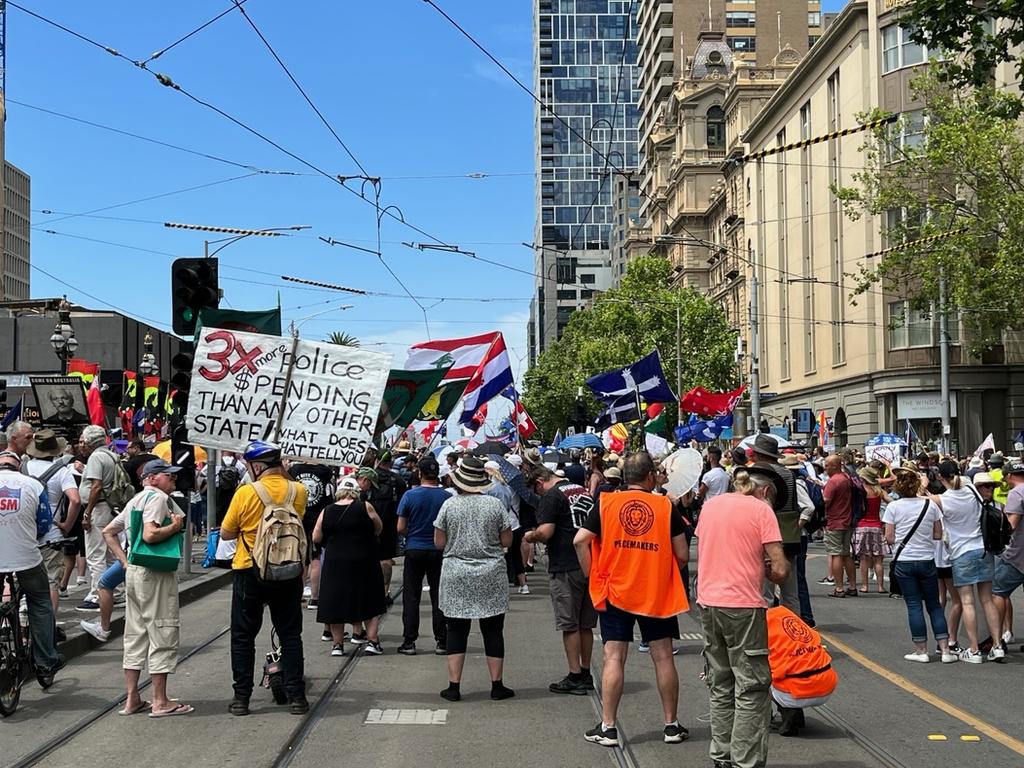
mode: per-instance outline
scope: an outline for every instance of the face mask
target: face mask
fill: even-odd
[[[233,456],[228,456],[226,455],[222,457],[222,463],[226,466],[233,466],[235,461]]]

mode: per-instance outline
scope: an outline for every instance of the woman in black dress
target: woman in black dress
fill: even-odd
[[[382,571],[379,563],[377,537],[383,527],[372,505],[359,500],[360,489],[353,478],[347,476],[339,483],[335,503],[328,506],[320,514],[313,532],[313,541],[324,550],[316,621],[329,625],[333,640],[332,656],[344,656],[344,625],[365,623],[367,642],[365,653],[378,656],[383,652],[379,643],[378,632],[379,617],[386,611]]]

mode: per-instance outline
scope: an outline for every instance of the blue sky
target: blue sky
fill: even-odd
[[[6,156],[32,176],[32,264],[70,283],[71,288],[33,270],[32,296],[60,295],[91,307],[103,307],[90,293],[129,314],[166,325],[170,317],[170,256],[201,256],[204,234],[163,228],[163,221],[250,228],[311,224],[313,228],[290,238],[247,238],[220,253],[224,306],[257,309],[275,305],[279,292],[288,322],[346,303],[354,307],[309,318],[300,331],[311,338],[341,329],[404,360],[404,347],[427,337],[422,311],[404,297],[358,297],[291,286],[276,277],[285,274],[402,296],[405,292],[374,255],[319,242],[320,235],[372,248],[376,234],[373,208],[251,134],[157,83],[150,74],[8,6]],[[533,252],[519,244],[533,240],[533,102],[423,0],[288,3],[248,0],[245,9],[368,173],[383,178],[382,205],[397,205],[408,221],[449,243],[512,268],[505,269],[457,254],[412,250],[399,243],[427,238],[387,218],[382,229],[384,258],[418,296],[490,298],[489,302],[423,299],[433,338],[467,335],[493,329],[503,330],[517,374],[524,369]],[[214,104],[330,174],[358,174],[358,169],[287,79],[240,13],[233,11],[150,64],[201,99]],[[53,3],[23,0],[27,7],[136,60],[144,59],[230,6],[228,1]],[[531,3],[526,0],[449,0],[441,5],[526,83],[531,82]],[[155,145],[46,114],[24,104],[125,130],[261,169],[310,175],[254,175],[236,166]],[[61,215],[97,211],[57,221]]]

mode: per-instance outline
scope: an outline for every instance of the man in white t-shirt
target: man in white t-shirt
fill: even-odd
[[[711,468],[701,477],[698,493],[698,499],[705,502],[717,496],[728,492],[730,483],[729,474],[721,467],[722,451],[718,446],[711,446],[707,449],[706,456]]]

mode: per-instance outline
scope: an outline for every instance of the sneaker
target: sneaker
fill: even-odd
[[[85,577],[79,576],[77,577],[76,578],[76,586],[81,586],[86,584],[87,583],[87,579]]]
[[[941,653],[940,657],[942,663],[954,663],[959,661],[960,657],[956,654],[947,652],[948,653]]]
[[[299,695],[301,696],[291,699],[290,704],[290,713],[294,715],[303,715],[309,712],[309,703],[304,695]]]
[[[595,689],[594,684],[593,678],[590,672],[582,673],[581,672],[582,676],[578,682],[583,689],[587,691],[591,691]]]
[[[964,649],[955,641],[948,644],[949,652],[956,654],[960,654]]]
[[[665,743],[680,743],[689,739],[689,731],[677,722],[665,726],[663,732],[663,738]]]
[[[341,657],[345,656],[344,647],[342,643],[335,643],[332,647],[330,655],[333,657]]]
[[[820,585],[834,585],[835,583],[833,576],[827,576],[816,582]]]
[[[524,584],[518,588],[518,594],[523,595],[529,595],[530,591],[529,586]]]
[[[404,655],[410,655],[408,656],[416,655],[416,647],[414,642],[406,641],[401,644],[397,649],[397,653]]]
[[[44,689],[50,688],[53,684],[55,675],[66,666],[66,657],[62,654],[58,654],[58,658],[55,665],[49,668],[37,667],[36,672],[37,683]]]
[[[368,640],[365,632],[360,633],[356,633],[352,634],[349,640],[352,644],[359,645],[367,644]]]
[[[85,621],[81,621],[79,625],[86,632],[92,636],[98,641],[102,643],[108,641],[110,634],[110,630],[103,630],[100,622],[98,621],[91,622]]]
[[[986,660],[1001,663],[1005,663],[1005,650],[1000,647],[993,647],[987,655]]]
[[[76,606],[75,610],[82,612],[99,612],[100,608],[98,603],[90,600],[85,600]]]
[[[605,728],[603,723],[599,722],[596,726],[584,734],[584,738],[589,742],[608,747],[615,747],[620,745],[616,728]]]
[[[438,642],[436,644],[434,654],[441,656],[447,655],[447,651],[446,644]]]
[[[649,645],[647,642],[641,640],[638,645],[637,652],[645,653],[649,653],[650,650]]]
[[[364,650],[364,654],[378,656],[383,655],[383,650],[379,642],[375,641],[368,641],[365,646]]]
[[[320,640],[323,642],[333,642],[333,636],[330,630],[325,629],[322,633]]]
[[[245,697],[235,696],[228,708],[229,713],[235,716],[246,716],[250,714],[249,703],[249,698]]]
[[[972,651],[968,648],[961,651],[959,655],[960,660],[968,663],[979,664],[983,663],[986,657],[979,651]]]
[[[928,653],[923,651],[917,651],[903,655],[904,660],[923,663],[928,663],[930,660]]]
[[[526,563],[524,567],[525,572],[530,573],[534,572],[535,568],[534,564],[530,563]]]
[[[306,585],[303,590],[303,599],[308,599],[312,597],[311,585]]]
[[[318,600],[310,598],[307,602],[307,606],[306,606],[308,610],[318,610]]]
[[[1007,631],[1002,634],[1002,640],[1004,644],[1010,644],[1014,642],[1014,636],[1011,631]]]
[[[582,685],[582,681],[572,678],[569,674],[558,681],[550,684],[548,688],[550,692],[558,694],[579,695],[587,695],[587,689]]]
[[[70,597],[68,587],[58,587],[58,594],[60,599],[67,599]]]

